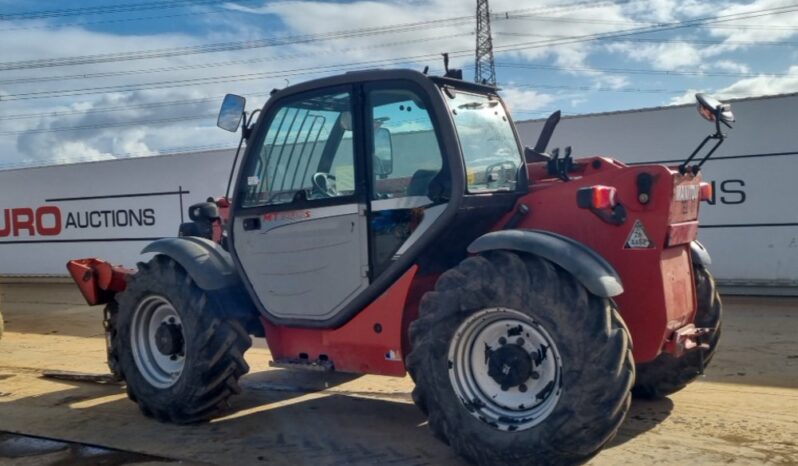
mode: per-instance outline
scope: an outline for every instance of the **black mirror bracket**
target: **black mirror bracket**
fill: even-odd
[[[725,140],[726,136],[720,129],[720,123],[719,119],[715,119],[716,127],[716,132],[705,137],[705,138],[701,143],[679,167],[679,173],[683,175],[687,173],[689,164],[708,142],[713,139],[717,141],[713,147],[709,151],[699,162],[698,164],[692,167],[689,167],[693,175],[698,174],[702,165],[708,160]]]

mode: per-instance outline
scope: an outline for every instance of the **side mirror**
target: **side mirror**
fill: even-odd
[[[236,132],[241,122],[244,112],[246,100],[244,97],[232,94],[227,94],[223,100],[217,121],[217,126],[227,131]]]
[[[700,115],[707,120],[714,123],[720,122],[730,128],[735,119],[731,109],[731,105],[725,104],[714,98],[704,94],[699,93],[695,95],[697,102],[697,109]]]
[[[392,173],[393,169],[392,138],[391,132],[386,128],[380,127],[375,129],[374,134],[374,169],[375,175],[381,178],[385,178]]]

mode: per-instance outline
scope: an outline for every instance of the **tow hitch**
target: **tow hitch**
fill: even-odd
[[[691,323],[673,332],[670,338],[663,344],[663,351],[671,354],[676,358],[680,357],[685,353],[692,350],[701,349],[705,350],[709,349],[709,344],[701,342],[701,337],[710,334],[714,330],[711,328],[699,328]]]

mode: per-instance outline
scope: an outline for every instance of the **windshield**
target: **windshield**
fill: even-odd
[[[493,96],[473,94],[447,89],[448,104],[452,113],[465,161],[467,176],[467,188],[469,192],[476,192],[506,190],[515,190],[518,177],[518,171],[523,162],[514,133],[504,108],[497,96]]]

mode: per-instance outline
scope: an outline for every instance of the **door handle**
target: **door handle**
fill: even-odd
[[[254,218],[247,218],[243,220],[243,228],[245,231],[252,230],[259,230],[261,225],[260,220],[260,218],[256,217],[252,217]]]

